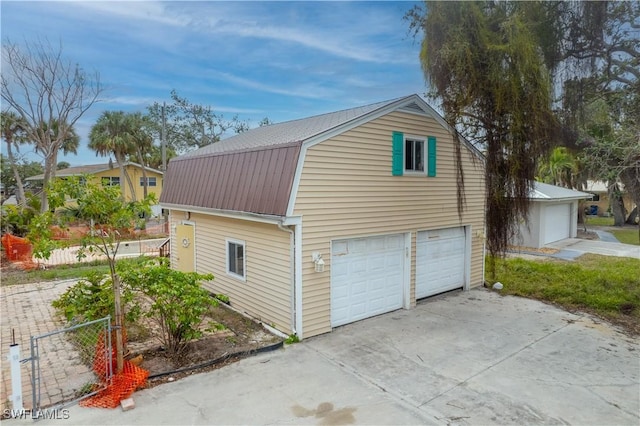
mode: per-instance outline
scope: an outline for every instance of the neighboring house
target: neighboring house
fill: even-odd
[[[530,198],[529,223],[520,223],[519,234],[512,239],[512,244],[525,247],[540,248],[550,243],[568,238],[575,238],[577,234],[579,200],[591,199],[591,194],[539,182],[535,182],[533,191]]]
[[[588,180],[586,184],[585,191],[593,195],[593,197],[586,206],[585,210],[587,214],[602,216],[611,216],[610,207],[610,201],[607,184],[605,182]],[[635,205],[628,192],[623,192],[623,202],[628,214],[632,211]],[[624,190],[624,185],[620,184],[621,190]],[[596,208],[590,207],[592,206],[596,206]]]
[[[17,205],[17,197],[14,195],[12,195],[2,202],[2,205]]]
[[[296,333],[300,339],[331,331],[334,327],[401,308],[409,309],[421,298],[454,289],[483,285],[484,187],[484,157],[466,141],[460,141],[466,196],[462,217],[458,217],[457,181],[454,138],[448,124],[416,94],[403,98],[253,129],[170,160],[160,206],[170,210],[171,262],[175,269],[213,273],[216,279],[204,284],[211,292],[227,294],[233,306],[287,334]]]
[[[121,182],[120,169],[117,164],[104,163],[106,164],[100,164],[71,167],[56,171],[56,178],[61,178],[90,175],[94,177],[94,182],[109,186],[119,185],[123,192],[125,199],[129,201],[133,199],[131,189],[127,182]],[[136,200],[140,200],[144,198],[144,182],[142,170],[142,166],[136,163],[128,162],[125,166],[132,183],[135,193]],[[148,182],[147,190],[148,194],[155,194],[157,199],[159,199],[163,185],[163,172],[146,167],[146,175]],[[37,182],[43,180],[45,175],[41,174],[26,179],[27,182]]]

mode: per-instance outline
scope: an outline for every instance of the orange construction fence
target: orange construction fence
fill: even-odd
[[[103,408],[115,408],[119,405],[121,401],[127,398],[137,389],[144,385],[149,375],[149,371],[143,369],[135,365],[129,361],[125,359],[122,372],[114,374],[110,382],[105,389],[90,397],[80,402],[80,406]],[[107,380],[107,366],[104,354],[106,353],[105,346],[104,335],[101,333],[96,346],[96,354],[93,365],[93,370],[103,382]],[[113,343],[111,348],[112,362],[112,371],[116,370],[116,360],[115,339],[112,339]]]
[[[2,236],[1,241],[5,251],[8,260],[13,261],[31,261],[32,253],[32,246],[27,239],[15,236],[7,233]]]

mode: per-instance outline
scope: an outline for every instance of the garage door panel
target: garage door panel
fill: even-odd
[[[384,254],[379,254],[375,255],[372,255],[366,258],[367,266],[367,272],[371,272],[384,273],[386,266],[387,262],[386,258]]]
[[[401,308],[403,303],[404,249],[404,238],[402,234],[387,236],[380,236],[336,241],[332,242],[331,293],[331,318],[332,326],[337,326]],[[346,299],[342,297],[345,293],[345,288],[348,295]],[[333,273],[335,267],[339,273]]]
[[[359,259],[355,259],[347,264],[348,272],[348,273],[352,274],[365,273],[369,267],[368,262],[366,258],[363,258]]]
[[[465,255],[466,247],[464,227],[418,232],[417,237],[416,260],[416,298],[423,298],[464,286],[465,280],[466,260]]]
[[[545,206],[543,216],[544,214],[544,244],[546,244],[565,239],[570,237],[571,221],[571,204],[558,204]]]

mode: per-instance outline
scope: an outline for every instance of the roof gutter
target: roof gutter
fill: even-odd
[[[594,197],[587,197],[583,196],[581,197],[574,197],[552,198],[530,198],[530,201],[549,202],[556,202],[571,201],[590,200]]]
[[[247,220],[257,222],[273,224],[277,225],[285,223],[287,218],[280,216],[238,211],[208,208],[170,203],[160,203],[160,207],[167,209],[209,215],[232,218]]]

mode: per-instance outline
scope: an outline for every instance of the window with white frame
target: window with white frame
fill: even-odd
[[[425,152],[425,141],[423,140],[407,138],[405,141],[404,157],[405,168],[404,166],[405,171],[410,172],[414,171],[417,172],[424,172]]]
[[[244,281],[246,278],[246,270],[245,247],[245,242],[237,240],[228,239],[226,240],[227,250],[227,272],[228,274]]]
[[[150,187],[154,187],[158,184],[157,183],[156,177],[147,177],[147,186]],[[140,186],[143,187],[144,185],[144,177],[140,177]]]
[[[431,177],[436,177],[437,155],[437,141],[435,136],[421,137],[407,137],[403,132],[393,131],[391,142],[392,153],[391,160],[391,172],[392,176],[415,175],[425,175]]]
[[[103,186],[119,186],[120,184],[120,178],[118,177],[102,177],[101,181]]]

